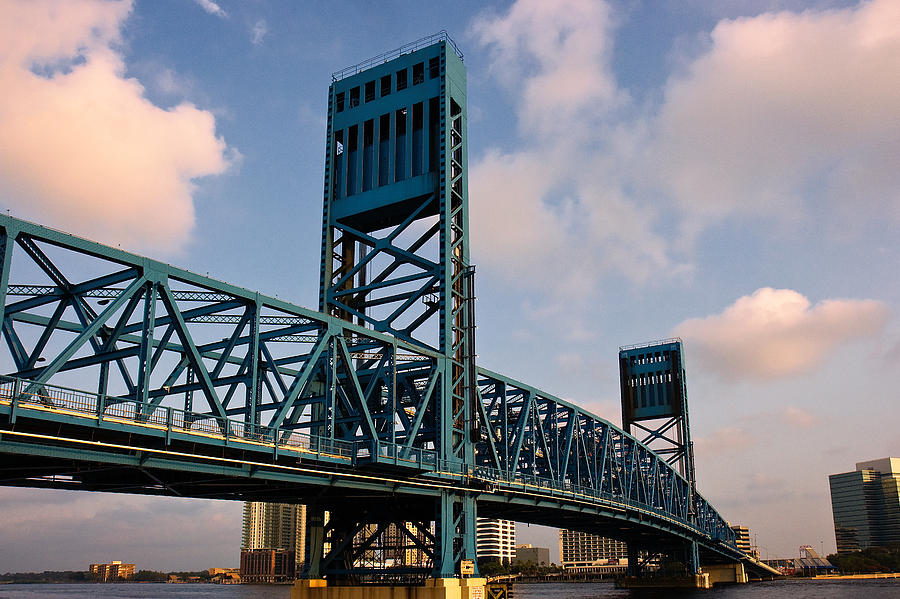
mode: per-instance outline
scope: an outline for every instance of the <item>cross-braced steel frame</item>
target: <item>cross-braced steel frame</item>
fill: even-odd
[[[517,381],[475,366],[473,270],[468,262],[464,70],[456,46],[443,34],[368,70],[337,74],[330,91],[319,312],[31,223],[0,215],[0,371],[0,484],[260,500],[302,501],[310,506],[307,577],[383,580],[424,571],[374,567],[392,534],[394,548],[408,543],[423,552],[430,576],[457,576],[461,559],[474,559],[476,502],[485,514],[606,534],[639,544],[694,543],[715,559],[742,560],[726,522],[671,464],[631,435],[580,408]],[[401,70],[409,74],[408,89],[399,85]]]
[[[574,405],[498,373],[478,369],[479,428],[472,461],[440,459],[437,446],[443,355],[329,316],[174,267],[10,217],[0,216],[2,329],[4,344],[0,359],[5,377],[0,389],[1,442],[4,484],[216,497],[335,501],[355,489],[395,500],[423,494],[446,503],[457,527],[465,505],[451,503],[453,493],[477,500],[486,513],[504,513],[516,519],[596,531],[623,538],[644,533],[698,541],[703,549],[738,560],[732,531],[705,498],[694,496],[695,522],[688,518],[688,482],[658,455],[620,429]],[[101,473],[113,463],[147,473],[147,478],[123,483],[120,470],[111,481]],[[440,546],[437,530],[425,536],[433,561],[459,548]],[[422,523],[435,519],[433,513],[412,503],[406,519]],[[113,446],[96,439],[99,432],[122,433],[130,441]],[[338,470],[295,473],[294,459]],[[324,564],[345,567],[348,554],[326,557]],[[336,541],[355,531],[333,526]],[[157,447],[155,438],[168,449],[181,442],[179,454]],[[352,478],[375,467],[379,475]],[[53,424],[51,434],[40,423]]]

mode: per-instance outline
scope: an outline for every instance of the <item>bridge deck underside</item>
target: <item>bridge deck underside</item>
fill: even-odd
[[[435,500],[448,486],[477,494],[479,516],[508,518],[523,522],[581,530],[663,549],[693,537],[689,528],[664,521],[646,511],[549,496],[526,488],[500,493],[481,488],[483,481],[462,472],[414,473],[408,468],[379,464],[353,464],[345,458],[328,454],[280,452],[232,441],[228,446],[211,443],[207,436],[192,440],[189,435],[148,434],[124,424],[85,425],[66,415],[51,419],[31,417],[22,409],[12,423],[9,407],[0,403],[0,485],[100,492],[159,495],[191,498],[305,503],[318,502],[334,509],[344,508],[364,512],[374,520],[403,513],[405,517],[427,521],[433,517]],[[730,548],[702,540],[707,562],[729,561]]]

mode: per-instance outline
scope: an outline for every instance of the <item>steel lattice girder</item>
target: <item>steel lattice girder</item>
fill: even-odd
[[[713,538],[733,543],[734,535],[727,523],[701,495],[696,494],[690,506],[691,486],[666,460],[614,425],[576,406],[524,384],[484,369],[479,369],[479,390],[482,419],[481,437],[476,447],[476,463],[488,472],[501,473],[506,477],[532,476],[550,480],[558,488],[585,489],[602,497],[640,504],[687,522],[695,518],[696,528]]]
[[[176,406],[196,391],[202,393],[205,404],[190,417],[236,420],[249,427],[269,425],[366,445],[376,441],[398,458],[433,446],[435,435],[434,399],[441,391],[442,356],[334,318],[218,281],[16,219],[1,215],[3,334],[7,352],[0,356],[5,373],[30,380],[29,389],[77,380],[81,389],[93,381],[105,404],[136,402],[147,418],[160,405]],[[698,494],[692,506],[686,506],[686,482],[661,458],[615,426],[567,402],[499,374],[479,368],[481,426],[474,464],[453,466],[483,498],[505,496],[515,504],[523,489],[534,487],[552,509],[567,505],[620,506],[663,519],[649,527],[672,521],[671,530],[693,531],[712,545],[733,546],[733,534],[719,514]],[[292,336],[303,337],[290,343],[279,341]],[[609,518],[628,518],[610,510]],[[693,506],[695,523],[687,518]],[[99,426],[123,426],[102,421]]]
[[[434,401],[440,391],[440,355],[337,319],[157,262],[5,216],[0,220],[4,263],[2,332],[8,352],[1,358],[6,374],[31,381],[28,393],[49,382],[83,388],[92,384],[107,399],[139,400],[145,412],[181,401],[189,411],[221,418],[242,417],[246,424],[298,429],[350,441],[380,440],[418,448],[432,446],[435,436]],[[203,406],[193,404],[195,392],[202,396]],[[83,272],[105,273],[83,280]],[[37,278],[50,279],[50,285],[33,283]],[[18,275],[32,278],[26,282],[16,280]]]

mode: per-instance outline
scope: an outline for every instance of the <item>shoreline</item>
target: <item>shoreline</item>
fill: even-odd
[[[809,578],[813,580],[851,580],[874,579],[896,579],[900,578],[900,572],[896,572],[892,573],[875,573],[863,574],[841,575],[820,575]]]

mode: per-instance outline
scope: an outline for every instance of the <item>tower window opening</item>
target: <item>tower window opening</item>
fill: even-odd
[[[343,159],[344,149],[344,130],[335,132],[334,156],[333,165],[333,188],[335,196],[338,198],[342,197],[343,185],[344,163]]]
[[[360,89],[358,85],[350,90],[350,94],[349,107],[351,108],[358,107],[360,102]]]
[[[383,97],[389,95],[391,90],[391,76],[390,74],[382,76],[380,80],[380,95]]]
[[[336,111],[341,113],[344,109],[345,101],[345,92],[341,92],[336,94]]]
[[[406,68],[396,72],[397,91],[399,91],[407,88],[407,72]]]
[[[417,85],[424,82],[424,62],[413,65],[413,85]]]
[[[349,127],[346,150],[347,156],[347,183],[346,196],[354,195],[357,191],[358,146],[358,135],[359,133],[357,124]]]
[[[407,109],[405,108],[396,111],[395,116],[395,129],[396,133],[395,138],[395,181],[403,181],[406,177],[406,135]]]
[[[423,103],[420,102],[413,105],[412,116],[412,131],[413,135],[412,142],[412,176],[417,176],[423,174],[424,134],[423,128],[424,122],[424,114]]]
[[[374,101],[375,97],[375,81],[370,81],[365,84],[365,102],[369,102]]]
[[[374,159],[374,123],[372,119],[365,121],[363,128],[363,170],[362,191],[372,190],[375,157]]]
[[[378,186],[383,186],[389,184],[390,170],[390,114],[383,114],[379,120],[379,139],[378,143],[379,147],[378,160]]]
[[[440,62],[439,57],[434,57],[429,60],[429,75],[432,80],[440,76]]]

